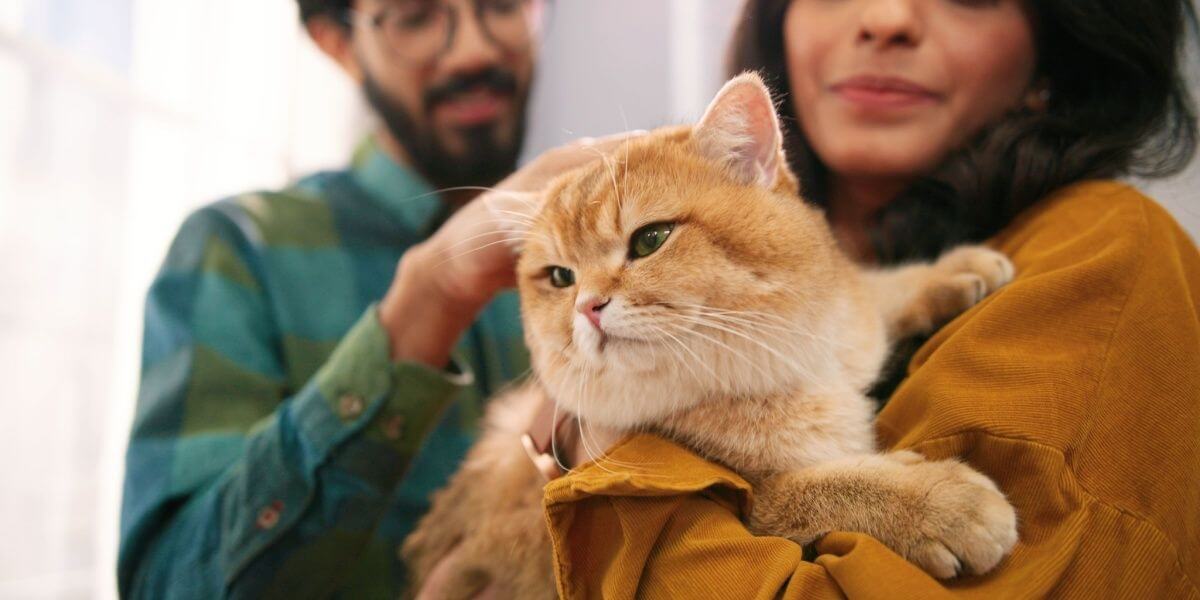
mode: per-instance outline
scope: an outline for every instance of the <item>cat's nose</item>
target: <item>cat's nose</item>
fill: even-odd
[[[610,299],[606,298],[601,298],[592,296],[579,299],[576,305],[576,309],[587,318],[597,330],[601,330],[600,319],[602,309],[609,304]]]

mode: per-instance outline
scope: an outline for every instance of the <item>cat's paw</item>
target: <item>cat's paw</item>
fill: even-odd
[[[912,524],[896,532],[903,539],[883,540],[936,578],[947,579],[962,573],[983,574],[993,569],[1014,546],[1018,538],[1015,511],[991,480],[968,466],[953,460],[920,463],[920,456],[910,452],[892,453],[892,458],[914,472],[908,478],[922,498],[914,507]]]
[[[994,291],[1011,281],[1015,274],[1015,269],[1009,258],[1002,253],[983,246],[961,246],[941,255],[934,266],[945,286],[961,291],[966,307],[972,306]]]
[[[982,246],[961,246],[941,256],[933,266],[931,276],[926,282],[922,297],[928,324],[939,325],[952,319],[981,301],[986,297],[1013,279],[1015,270],[1011,262],[1004,254]]]

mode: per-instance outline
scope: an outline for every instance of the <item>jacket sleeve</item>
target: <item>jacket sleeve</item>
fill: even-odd
[[[146,306],[142,368],[137,410],[127,453],[118,573],[122,597],[256,597],[278,574],[287,572],[287,584],[310,595],[326,595],[360,554],[393,489],[443,409],[470,377],[449,375],[414,364],[391,364],[387,334],[380,326],[374,306],[369,307],[311,379],[293,394],[287,386],[279,339],[248,235],[221,209],[210,207],[193,214],[183,225],[149,293]]]

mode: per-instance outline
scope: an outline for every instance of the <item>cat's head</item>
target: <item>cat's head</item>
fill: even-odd
[[[561,406],[595,423],[622,428],[646,425],[712,396],[743,397],[799,388],[833,374],[831,342],[844,264],[821,214],[802,201],[783,154],[780,129],[769,93],[757,75],[745,74],[725,84],[696,126],[662,129],[631,140],[606,159],[558,178],[537,204],[514,202],[501,211],[522,212],[530,226],[518,228],[523,240],[517,271],[526,335],[538,377]]]

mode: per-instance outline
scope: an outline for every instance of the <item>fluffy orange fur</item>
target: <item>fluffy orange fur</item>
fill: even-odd
[[[466,595],[491,578],[515,597],[554,595],[536,475],[518,443],[521,427],[544,393],[579,419],[596,445],[631,430],[655,430],[735,470],[755,484],[756,507],[749,521],[752,529],[806,543],[833,529],[868,532],[939,577],[992,569],[1016,541],[1015,515],[1001,493],[987,478],[954,461],[928,462],[909,452],[877,454],[872,427],[874,406],[863,393],[878,375],[891,341],[951,318],[1012,277],[1012,266],[999,254],[980,247],[960,248],[933,263],[888,270],[862,270],[841,252],[820,211],[801,201],[795,177],[788,171],[770,95],[756,75],[742,75],[728,83],[696,126],[663,129],[628,143],[612,157],[559,177],[537,201],[516,197],[499,208],[520,237],[519,288],[536,383],[495,403],[483,439],[405,546],[419,581],[450,547],[459,543],[463,574],[451,588]],[[661,247],[642,258],[631,254],[631,235],[655,222],[674,225]],[[575,280],[557,287],[549,271],[569,268]],[[585,313],[596,303],[603,304],[596,326]],[[484,526],[499,521],[524,523],[515,529]],[[519,554],[504,553],[516,540],[522,545]]]

